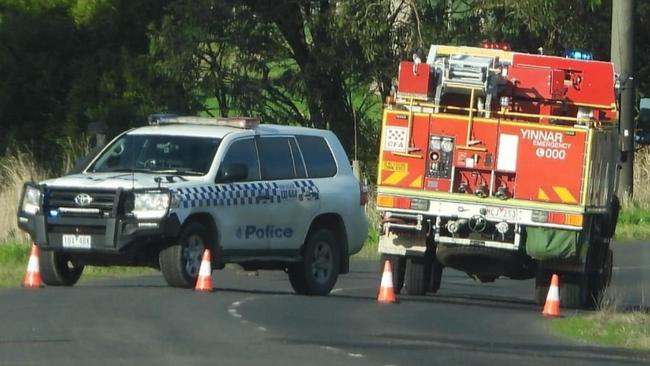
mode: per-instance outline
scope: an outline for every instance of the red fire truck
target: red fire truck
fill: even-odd
[[[397,92],[384,108],[378,171],[377,206],[382,219],[379,249],[383,259],[392,262],[395,290],[400,291],[404,285],[408,294],[421,295],[439,290],[443,268],[455,268],[482,282],[491,282],[500,277],[519,279],[535,278],[535,297],[538,304],[544,304],[552,273],[560,274],[560,294],[562,307],[586,308],[598,302],[610,280],[613,260],[610,242],[615,230],[620,202],[615,195],[619,156],[615,75],[612,63],[598,61],[513,52],[508,49],[461,47],[433,45],[424,63],[418,58],[400,63]]]

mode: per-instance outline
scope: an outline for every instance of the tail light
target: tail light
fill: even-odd
[[[583,225],[583,221],[584,217],[580,214],[570,214],[566,213],[556,212],[539,211],[535,210],[532,215],[532,221],[542,223],[551,223],[555,224],[581,227]]]
[[[377,195],[377,207],[391,208],[408,209],[422,211],[428,211],[429,207],[429,201],[425,199],[412,198],[395,196],[383,195]]]
[[[362,184],[362,182],[359,182],[360,196],[360,206],[364,206],[367,204],[368,200],[368,188],[366,183],[365,180]]]

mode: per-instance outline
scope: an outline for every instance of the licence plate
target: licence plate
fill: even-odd
[[[91,249],[91,235],[76,235],[64,234],[62,237],[62,243],[64,248]]]

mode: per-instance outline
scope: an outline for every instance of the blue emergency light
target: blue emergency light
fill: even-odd
[[[564,52],[564,57],[569,58],[581,60],[593,60],[593,54],[590,52],[575,50],[569,50]]]

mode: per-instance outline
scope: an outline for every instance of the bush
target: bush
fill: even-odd
[[[3,183],[0,193],[0,243],[13,241],[18,242],[25,242],[29,240],[28,236],[17,227],[17,211],[23,184],[28,181],[39,181],[51,175],[49,171],[43,168],[36,163],[31,152],[17,149],[11,149],[4,157],[0,157],[0,178]]]

